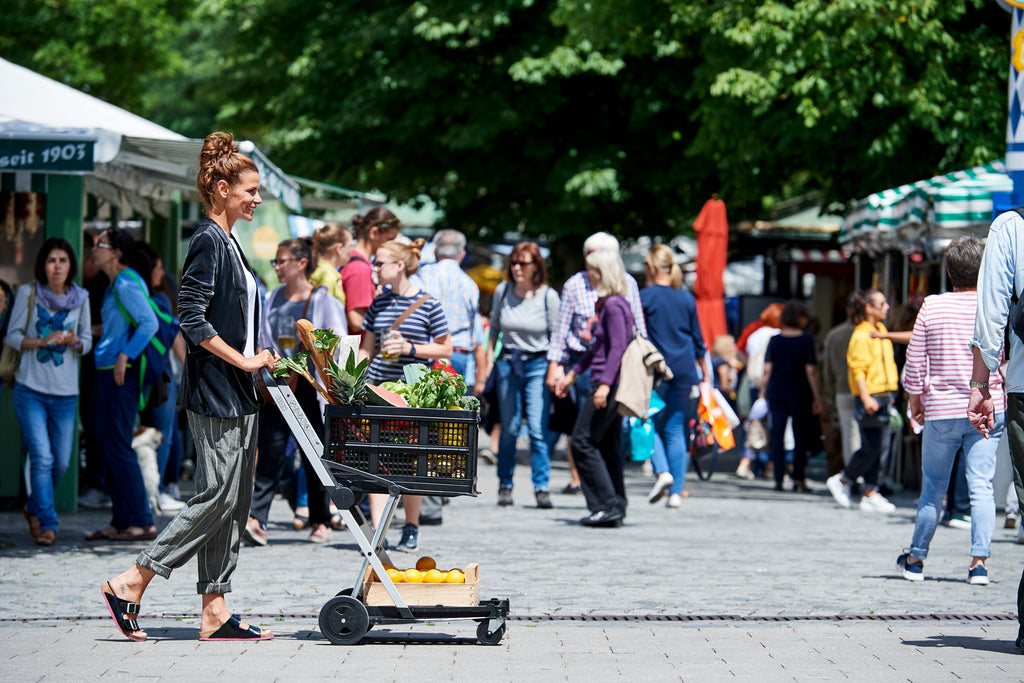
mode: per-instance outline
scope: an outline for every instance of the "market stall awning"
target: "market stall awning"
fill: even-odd
[[[839,237],[840,243],[846,243],[860,239],[882,240],[895,239],[900,231],[918,231],[926,229],[960,229],[987,225],[992,221],[993,193],[1012,191],[1012,182],[1006,171],[1002,159],[968,169],[919,181],[873,194],[859,201],[843,222]]]
[[[195,181],[202,140],[191,139],[109,103],[0,58],[0,81],[5,95],[0,101],[0,173],[71,173],[87,175],[87,190],[113,203],[129,203],[144,214],[149,213],[146,201],[166,202],[176,190],[187,199],[196,199]],[[240,150],[252,158],[260,171],[263,194],[280,199],[293,211],[301,212],[301,196],[298,184],[274,164],[251,142],[239,141]]]

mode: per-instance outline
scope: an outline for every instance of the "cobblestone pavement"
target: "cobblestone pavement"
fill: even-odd
[[[894,561],[911,537],[915,500],[911,494],[892,496],[899,512],[888,516],[839,509],[825,491],[819,461],[815,494],[775,493],[769,483],[716,474],[709,482],[688,480],[689,497],[677,511],[645,502],[651,480],[635,465],[626,472],[630,506],[624,527],[588,530],[576,522],[585,512],[583,497],[556,493],[569,481],[564,460],[553,463],[553,510],[536,509],[526,463],[517,467],[514,507],[498,508],[496,468],[480,463],[478,497],[458,497],[445,507],[442,526],[422,526],[418,551],[391,554],[395,565],[412,566],[419,555],[431,555],[443,567],[480,564],[481,597],[508,597],[513,611],[505,638],[497,648],[474,644],[474,622],[434,622],[374,628],[360,646],[333,646],[320,635],[316,618],[323,603],[354,582],[362,561],[351,533],[340,531],[323,547],[305,542],[306,533],[291,531],[288,505],[279,498],[272,509],[269,546],[243,549],[228,605],[278,634],[272,642],[199,644],[194,564],[181,568],[167,581],[155,579],[144,599],[140,621],[152,637],[144,644],[128,643],[116,631],[100,598],[99,584],[129,565],[143,544],[85,543],[83,534],[108,522],[107,515],[89,510],[63,517],[57,546],[43,551],[32,544],[20,512],[0,513],[0,654],[0,675],[6,680],[80,680],[97,678],[305,680],[323,678],[394,680],[639,680],[796,679],[952,680],[957,679],[1024,680],[1024,659],[1014,647],[1017,584],[1024,561],[1024,547],[999,523],[993,540],[989,587],[966,584],[970,532],[939,527],[920,583],[909,583],[895,574]],[[399,510],[390,538],[396,543],[403,516]]]

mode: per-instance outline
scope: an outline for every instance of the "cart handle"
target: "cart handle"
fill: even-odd
[[[339,470],[343,472],[353,473],[363,477],[367,477],[380,483],[387,487],[389,495],[396,496],[402,493],[411,493],[411,490],[397,483],[380,476],[356,468],[331,461],[328,461],[330,468]]]

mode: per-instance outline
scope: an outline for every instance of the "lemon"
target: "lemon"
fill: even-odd
[[[393,583],[402,583],[406,582],[406,578],[403,572],[392,567],[392,568],[387,569],[387,573]]]
[[[461,570],[457,569],[453,569],[448,571],[444,579],[444,583],[465,583],[465,575]]]
[[[436,569],[431,569],[424,573],[423,579],[424,583],[444,583],[446,579],[446,574]]]
[[[405,570],[404,574],[406,582],[411,583],[423,583],[423,572],[413,568],[409,569]]]

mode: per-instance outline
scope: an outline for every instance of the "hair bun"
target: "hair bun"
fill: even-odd
[[[200,155],[200,163],[211,165],[220,159],[227,157],[237,152],[237,146],[235,145],[233,135],[229,133],[215,132],[208,135],[204,140],[203,146]]]

